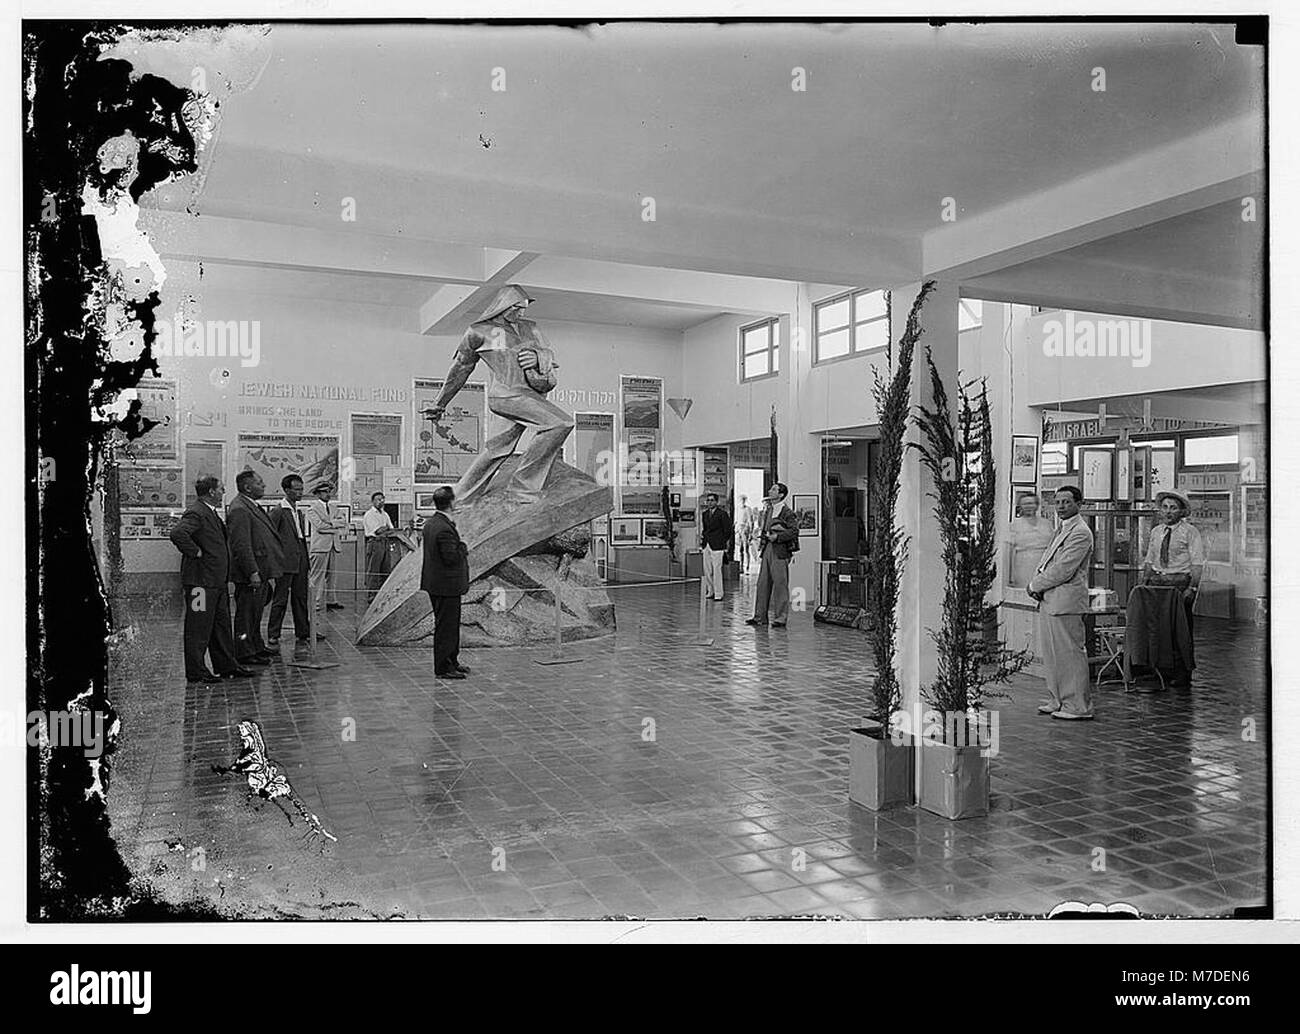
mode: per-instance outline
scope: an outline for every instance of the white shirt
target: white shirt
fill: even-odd
[[[219,509],[207,500],[205,498],[202,502],[210,508],[217,517],[220,522],[224,524],[224,520]]]
[[[296,505],[286,499],[281,499],[278,505],[282,508],[290,510],[293,515],[293,526],[296,537],[300,540],[302,539],[302,532],[299,523]]]
[[[370,539],[380,530],[386,528],[391,529],[393,526],[390,518],[386,512],[370,507],[363,516],[363,527],[365,536]]]

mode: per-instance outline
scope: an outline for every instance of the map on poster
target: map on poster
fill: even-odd
[[[240,433],[238,439],[235,474],[249,468],[260,474],[265,484],[265,498],[269,500],[282,498],[281,479],[289,474],[297,474],[303,479],[305,492],[309,495],[316,485],[326,481],[337,487],[339,474],[339,442],[337,437],[329,436],[289,434]],[[228,495],[233,495],[234,484],[228,486]]]
[[[351,417],[351,455],[353,459],[353,478],[351,484],[351,503],[360,513],[369,508],[371,493],[384,490],[383,479],[383,468],[400,464],[402,416],[394,414],[364,414],[354,413]]]
[[[119,467],[119,501],[122,508],[147,508],[180,509],[184,504],[184,492],[181,469],[176,467]]]
[[[453,484],[458,481],[482,452],[486,417],[486,386],[481,383],[467,383],[447,408],[441,419],[435,424],[423,416],[423,410],[431,408],[444,383],[441,379],[417,379],[413,383],[414,428],[413,441],[413,476],[415,486]]]

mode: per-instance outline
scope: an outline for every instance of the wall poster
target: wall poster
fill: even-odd
[[[369,507],[371,493],[383,490],[382,475],[384,467],[400,464],[401,454],[402,416],[397,414],[352,413],[350,419],[350,454],[353,460],[350,498],[353,508],[362,512]]]
[[[620,376],[620,409],[622,425],[622,442],[625,458],[619,483],[626,485],[660,485],[661,473],[658,468],[657,457],[661,450],[662,409],[663,382],[660,377]]]
[[[172,379],[143,377],[135,388],[140,404],[139,412],[142,420],[152,421],[154,425],[141,437],[128,441],[123,436],[119,437],[121,458],[146,465],[156,461],[176,461],[178,457],[178,433],[177,382]]]
[[[1268,555],[1268,506],[1267,487],[1263,484],[1250,484],[1240,486],[1242,515],[1242,560],[1251,561],[1267,560]]]
[[[626,514],[662,514],[662,497],[660,488],[639,488],[621,487],[620,494],[619,512]]]
[[[185,443],[184,472],[184,502],[187,507],[197,501],[194,484],[199,477],[214,476],[221,480],[227,490],[228,497],[234,490],[233,482],[226,483],[224,471],[224,443],[219,441],[194,441]]]
[[[613,473],[613,459],[615,455],[614,426],[614,413],[580,412],[574,414],[575,428],[572,436],[573,446],[573,466],[599,482],[608,483]]]
[[[435,425],[423,415],[423,410],[430,408],[443,386],[445,380],[416,378],[413,383],[413,477],[415,486],[455,485],[482,452],[487,423],[486,388],[484,383],[466,383]]]
[[[119,467],[119,499],[121,508],[147,508],[180,509],[184,506],[185,494],[181,468],[176,467],[124,467]],[[227,485],[227,499],[233,494],[233,485]]]
[[[1232,563],[1232,543],[1234,527],[1232,494],[1228,492],[1190,492],[1187,496],[1192,508],[1188,518],[1200,533],[1205,550],[1205,557],[1208,562]]]
[[[281,479],[289,474],[296,474],[304,480],[304,492],[309,495],[316,485],[326,481],[337,488],[339,477],[339,439],[335,436],[300,434],[274,434],[258,432],[238,434],[235,474],[250,468],[260,474],[266,486],[265,499],[275,500],[282,497]],[[234,486],[232,482],[228,494],[233,495]]]
[[[119,540],[129,540],[161,542],[170,545],[169,535],[180,519],[177,514],[155,510],[138,508],[122,508]]]

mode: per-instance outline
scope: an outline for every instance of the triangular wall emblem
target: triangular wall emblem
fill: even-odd
[[[679,419],[685,419],[694,401],[689,398],[668,398],[667,402],[674,412],[678,415]]]

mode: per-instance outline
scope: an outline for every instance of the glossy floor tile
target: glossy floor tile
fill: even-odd
[[[118,637],[112,664],[112,695],[124,722],[108,791],[113,832],[134,874],[170,901],[207,900],[233,917],[599,918],[608,916],[737,918],[813,914],[856,919],[1044,913],[1063,901],[1128,902],[1149,913],[1210,917],[1265,902],[1266,789],[1265,636],[1254,625],[1198,622],[1198,674],[1192,690],[1149,695],[1102,689],[1094,723],[1064,723],[1035,714],[1042,684],[1019,678],[999,708],[999,751],[992,763],[992,808],[988,817],[950,821],[912,807],[876,815],[847,801],[847,731],[861,717],[870,676],[870,645],[859,632],[814,624],[810,613],[794,614],[788,629],[755,630],[742,624],[754,582],[747,580],[722,603],[709,603],[710,647],[696,646],[696,598],[680,586],[615,589],[618,635],[564,648],[579,664],[542,665],[551,648],[463,651],[474,675],[462,682],[437,682],[425,650],[353,646],[354,608],[328,615],[319,657],[339,664],[325,671],[289,667],[292,650],[253,680],[187,687],[180,659],[180,598],[116,601],[132,631]],[[250,796],[244,777],[219,771],[238,755],[241,720],[259,722],[270,755],[335,842],[314,834],[294,808]]]

